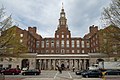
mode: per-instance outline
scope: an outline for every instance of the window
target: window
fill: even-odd
[[[82,48],[84,48],[84,41],[82,41]]]
[[[66,47],[69,47],[69,40],[67,40],[66,43]]]
[[[96,37],[97,39],[97,34]]]
[[[20,37],[23,37],[23,34],[20,34]]]
[[[20,43],[24,42],[22,41],[24,40],[20,39]]]
[[[46,54],[47,53],[50,51],[46,50]]]
[[[49,42],[50,41],[46,40],[46,47],[49,47]]]
[[[95,42],[94,41],[93,46],[95,46]]]
[[[82,52],[83,53],[85,53],[83,49]]]
[[[59,47],[59,40],[57,40],[56,43],[56,47]]]
[[[96,51],[94,47],[94,53]]]
[[[86,44],[88,49],[90,46],[89,41],[88,40]]]
[[[97,52],[98,51],[98,47],[96,47]]]
[[[54,53],[54,50],[51,50],[51,53]]]
[[[74,53],[74,50],[72,50],[72,53]]]
[[[31,48],[30,51],[31,52],[34,50]]]
[[[64,47],[64,40],[61,40],[61,47]]]
[[[57,38],[59,38],[59,35],[57,35]]]
[[[81,47],[80,46],[80,42],[81,41],[77,40],[77,48]]]
[[[98,41],[96,39],[96,44],[98,44]]]
[[[62,38],[64,38],[64,35],[62,35]]]
[[[36,48],[39,48],[39,41],[36,41]]]
[[[67,35],[67,38],[69,38],[69,35]]]
[[[74,48],[74,40],[72,40],[72,48]]]
[[[54,40],[52,40],[51,43],[51,47],[54,47]]]
[[[65,53],[65,50],[63,49],[62,48],[61,53]]]
[[[66,50],[66,53],[69,53],[69,50]]]
[[[92,43],[91,46],[92,47],[93,47]]]
[[[42,41],[42,43],[41,47],[44,48],[44,41]]]
[[[56,53],[59,53],[59,50],[56,50]]]
[[[80,50],[77,50],[77,53],[80,53]]]

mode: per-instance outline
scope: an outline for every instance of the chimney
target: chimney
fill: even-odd
[[[36,33],[36,27],[28,27],[28,31],[31,33]]]
[[[90,33],[96,33],[98,30],[98,26],[96,26],[92,25],[92,27],[91,25],[89,29]]]

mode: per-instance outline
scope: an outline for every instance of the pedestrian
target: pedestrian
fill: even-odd
[[[69,70],[69,65],[67,65],[67,70]]]
[[[60,73],[62,73],[62,71],[61,67],[58,67],[59,74]]]
[[[73,73],[75,71],[75,67],[73,65]]]
[[[58,70],[58,65],[56,65],[55,70]]]

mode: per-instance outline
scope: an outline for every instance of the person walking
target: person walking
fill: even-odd
[[[58,68],[59,73],[62,73],[62,69],[63,68],[59,67]]]
[[[73,73],[75,71],[75,67],[73,65]]]

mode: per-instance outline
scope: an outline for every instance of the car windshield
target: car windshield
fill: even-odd
[[[31,72],[32,71],[38,71],[34,69],[30,69],[32,70],[27,70]]]

